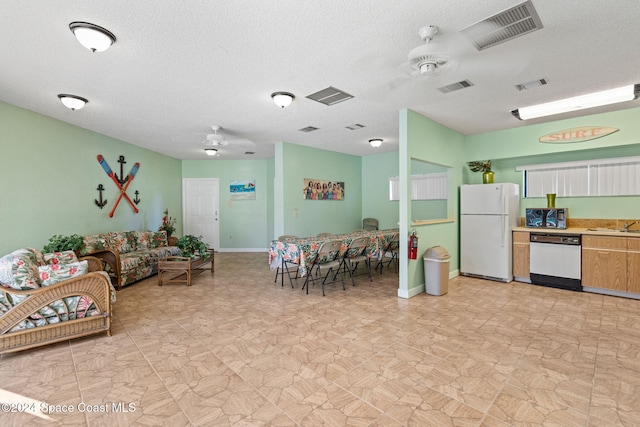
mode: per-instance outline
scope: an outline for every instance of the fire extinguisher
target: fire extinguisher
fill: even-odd
[[[409,259],[413,260],[417,260],[418,246],[418,238],[415,231],[409,236],[408,247]]]

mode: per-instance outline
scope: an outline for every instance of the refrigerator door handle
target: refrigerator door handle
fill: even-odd
[[[506,222],[506,215],[501,215],[501,237],[502,247],[505,247],[507,243],[506,240],[507,240],[506,237],[507,236],[505,228]]]

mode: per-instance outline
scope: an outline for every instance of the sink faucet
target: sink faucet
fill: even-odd
[[[629,230],[630,227],[638,223],[640,221],[636,221],[629,223],[626,221],[625,220],[624,229],[625,231]]]

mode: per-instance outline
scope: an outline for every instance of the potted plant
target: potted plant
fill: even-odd
[[[43,252],[48,253],[64,251],[68,250],[72,250],[78,254],[84,246],[83,237],[77,234],[73,234],[68,236],[59,235],[55,235],[50,238],[48,244],[44,245]]]
[[[175,225],[176,223],[176,219],[169,216],[168,211],[168,207],[163,213],[162,223],[159,228],[158,231],[162,231],[164,230],[167,234],[167,238],[170,238],[173,233],[174,233],[176,229]]]
[[[202,236],[197,237],[192,235],[185,235],[180,238],[177,243],[177,247],[181,250],[182,256],[191,258],[200,257],[205,259],[209,257],[210,255],[209,249],[206,244],[202,240]]]
[[[468,162],[468,165],[471,171],[476,172],[483,172],[483,183],[485,184],[494,183],[494,173],[491,169],[491,163],[490,159],[485,161],[476,161]]]

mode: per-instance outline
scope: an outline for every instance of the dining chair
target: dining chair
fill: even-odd
[[[368,235],[360,237],[354,238],[347,248],[341,261],[343,267],[348,269],[352,282],[352,286],[355,286],[354,275],[360,262],[364,262],[367,268],[370,281],[372,281],[371,270],[371,263],[367,252],[371,239]]]
[[[275,276],[274,283],[277,283],[278,275],[280,275],[281,279],[281,286],[284,286],[284,279],[285,269],[293,289],[293,283],[289,269],[290,266],[294,266],[296,270],[296,278],[297,280],[298,268],[298,264],[292,261],[287,261],[283,258],[281,262],[280,266],[277,267]],[[277,238],[281,242],[290,243],[295,241],[299,237],[295,235],[282,235]]]
[[[378,227],[378,220],[374,218],[364,218],[363,221],[363,229],[369,231],[376,230],[380,229]]]
[[[307,277],[303,286],[307,294],[309,290],[309,281],[311,280],[315,286],[314,270],[315,268],[317,274],[320,276],[318,280],[322,279],[322,293],[325,297],[325,286],[327,279],[332,272],[335,273],[331,283],[337,282],[337,275],[340,274],[343,287],[345,291],[344,278],[344,273],[340,271],[341,264],[342,260],[337,258],[342,245],[342,240],[331,240],[322,243],[319,248],[317,255],[314,259],[308,271]],[[323,277],[323,271],[327,271],[326,272]]]
[[[317,236],[318,237],[333,237],[334,235],[333,233],[323,232],[322,233],[318,233]]]
[[[390,238],[386,245],[382,248],[380,256],[378,263],[375,268],[376,270],[380,267],[380,273],[382,275],[385,261],[385,257],[388,253],[391,255],[390,259],[386,263],[388,268],[390,268],[390,265],[393,261],[394,265],[396,274],[398,271],[398,266],[399,258],[398,260],[399,246],[399,233],[394,233]]]

